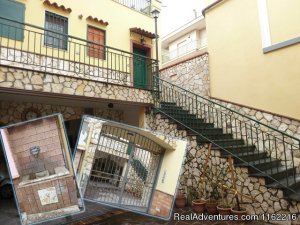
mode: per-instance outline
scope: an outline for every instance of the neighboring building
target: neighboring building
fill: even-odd
[[[183,61],[200,55],[206,52],[207,43],[205,25],[205,20],[203,16],[200,16],[162,38],[162,68],[168,67],[175,64]]]
[[[300,121],[300,108],[298,87],[300,83],[300,68],[296,59],[300,57],[300,48],[299,41],[300,29],[296,22],[300,20],[300,15],[297,9],[300,7],[300,2],[296,0],[282,1],[265,0],[259,1],[252,0],[244,2],[233,0],[218,2],[204,11],[207,29],[208,47],[210,61],[209,65],[211,84],[211,96],[214,98],[253,108],[259,111],[263,111],[295,119]]]

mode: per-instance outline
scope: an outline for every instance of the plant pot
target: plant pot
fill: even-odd
[[[207,200],[206,203],[206,209],[209,215],[210,214],[212,215],[217,214],[218,210],[217,212],[217,201],[213,200]]]
[[[184,208],[186,205],[186,199],[184,195],[182,194],[178,194],[176,195],[175,204],[177,208]]]
[[[231,213],[231,207],[223,205],[219,205],[218,204],[217,209],[220,215],[230,215]]]
[[[192,208],[195,213],[203,213],[205,209],[205,204],[206,204],[205,200],[200,199],[196,199],[192,201]]]
[[[238,207],[233,207],[235,208],[231,208],[231,212],[233,215],[237,215],[238,217],[239,222],[241,220],[241,216],[244,215],[248,214],[247,213],[247,210],[246,209],[241,207],[239,211],[237,208]]]

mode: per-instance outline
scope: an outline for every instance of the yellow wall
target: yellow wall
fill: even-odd
[[[25,22],[31,24],[44,27],[45,19],[45,12],[46,10],[68,18],[68,34],[86,40],[87,36],[87,26],[90,25],[101,29],[106,30],[106,45],[126,51],[131,52],[131,40],[140,41],[140,35],[131,35],[129,29],[132,27],[139,27],[153,33],[155,32],[154,19],[151,17],[129,8],[112,0],[91,0],[87,1],[81,0],[66,1],[62,0],[54,0],[59,4],[72,9],[72,13],[65,13],[52,7],[43,5],[43,1],[29,0],[18,0],[26,5],[25,18]],[[109,23],[107,27],[86,20],[86,17],[91,15]],[[152,45],[152,56],[155,56],[155,42],[148,38],[145,38],[148,45]],[[160,7],[160,3],[155,0],[153,3],[153,7]],[[82,19],[77,18],[79,15],[83,15]],[[26,35],[24,43],[26,44]]]
[[[249,0],[245,1],[235,0],[227,0],[206,12],[206,25],[208,42],[209,60],[209,65],[211,81],[211,95],[214,97],[283,115],[295,118],[300,120],[300,103],[299,99],[300,71],[299,61],[300,55],[300,44],[295,45],[285,48],[264,54],[262,48],[261,34],[258,13],[257,0]],[[299,29],[299,24],[295,21],[285,25],[290,29]],[[288,16],[290,12],[282,11],[277,16],[281,18]],[[298,8],[294,8],[293,12],[298,10]]]
[[[278,0],[267,0],[268,14],[271,36],[272,44],[274,44],[291,39],[296,37],[300,37],[300,28],[299,24],[300,20],[300,0],[290,0],[286,1]]]
[[[175,150],[171,150],[167,149],[164,154],[160,170],[158,177],[158,181],[157,183],[156,190],[158,190],[171,195],[175,195],[178,180],[179,180],[181,170],[184,156],[185,155],[187,142],[181,140],[177,140],[176,143],[176,148]],[[165,174],[164,183],[163,181],[164,173]]]

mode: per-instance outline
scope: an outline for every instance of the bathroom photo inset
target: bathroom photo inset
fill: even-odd
[[[43,222],[70,215],[79,213],[84,211],[84,204],[81,198],[76,181],[72,164],[70,151],[64,128],[62,116],[58,114],[45,117],[8,126],[0,129],[1,136],[4,153],[9,171],[21,222],[23,224],[33,224]]]

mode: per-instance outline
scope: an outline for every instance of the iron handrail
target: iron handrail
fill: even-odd
[[[96,45],[114,50],[124,53],[132,55],[136,55],[136,56],[154,61],[156,60],[146,56],[144,56],[131,52],[126,51],[121,49],[119,49],[106,45],[104,45],[94,42],[67,34],[61,33],[47,29],[42,27],[27,23],[22,23],[18,21],[13,20],[3,17],[0,16],[0,25],[9,26],[18,29],[22,30],[26,30],[32,32],[32,31],[18,27],[1,23],[1,19],[4,20],[18,24],[34,28],[51,33],[77,40],[90,44]],[[40,34],[44,34],[42,33],[37,33]]]
[[[263,171],[241,158],[237,155],[233,153],[226,149],[226,147],[221,146],[203,135],[197,131],[195,129],[191,128],[178,120],[161,110],[157,108],[154,110],[156,110],[160,113],[163,114],[168,117],[175,121],[179,124],[183,126],[191,131],[196,134],[193,136],[199,136],[204,139],[210,143],[215,145],[215,146],[238,159],[248,166],[256,170],[260,173],[262,173],[271,180],[277,184],[278,184],[285,187],[288,190],[300,196],[300,193],[299,193],[293,189],[288,186],[284,185],[279,181],[271,176],[267,174]]]
[[[178,123],[177,117],[185,123],[179,123],[199,136],[212,143],[229,153],[242,162],[267,176],[271,180],[286,187],[289,191],[289,187],[293,187],[300,182],[297,177],[299,172],[298,172],[296,161],[294,154],[296,150],[300,150],[300,141],[294,137],[240,113],[232,109],[228,108],[205,97],[195,94],[190,91],[155,76],[159,90],[155,98],[155,107],[166,107],[167,116]],[[221,128],[223,136],[219,137],[220,133],[205,128]],[[164,102],[176,103],[174,107],[164,106]],[[238,156],[251,157],[250,161],[253,165]],[[242,151],[228,151],[232,147],[239,149],[243,147]],[[281,177],[279,182],[271,176],[278,176],[279,173]],[[264,167],[266,171],[259,170],[260,166]],[[202,131],[208,138],[200,134]],[[216,144],[221,142],[223,146]],[[269,164],[264,166],[265,162]]]
[[[254,122],[261,125],[266,127],[285,136],[286,136],[299,142],[300,142],[300,139],[299,139],[288,134],[282,131],[275,129],[275,128],[263,123],[252,118],[246,115],[244,115],[240,113],[239,112],[222,105],[207,98],[196,94],[179,86],[172,83],[161,78],[157,77],[156,77],[157,79],[169,84],[177,88],[182,90],[183,91],[191,94],[195,96],[197,96],[197,98],[203,99],[222,108],[232,112],[236,114]]]

